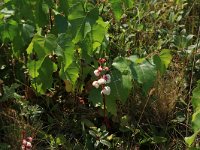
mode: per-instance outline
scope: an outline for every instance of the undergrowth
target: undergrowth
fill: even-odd
[[[191,102],[196,92],[192,92],[200,78],[199,22],[200,4],[197,0],[169,0],[161,2],[156,0],[143,1],[143,0],[128,1],[118,8],[117,2],[104,0],[90,1],[74,1],[68,2],[64,0],[48,1],[43,0],[30,2],[21,0],[19,5],[15,5],[17,1],[0,1],[1,18],[0,25],[0,116],[0,149],[5,150],[9,149],[18,150],[23,146],[22,140],[31,136],[31,146],[33,150],[48,149],[58,149],[62,150],[77,149],[97,149],[138,150],[155,149],[162,150],[169,149],[178,150],[194,148],[199,149],[199,137],[192,118],[193,112],[197,112],[196,102]],[[194,129],[196,139],[189,143],[185,139],[193,134]],[[104,75],[109,75],[110,82],[105,86],[107,79]],[[98,61],[104,59],[105,67]],[[106,79],[105,83],[100,83],[99,79]],[[103,74],[99,75],[102,70],[98,66],[103,67]],[[102,91],[109,86],[110,91]],[[31,10],[32,5],[36,10]],[[100,86],[100,90],[94,87]],[[80,25],[84,23],[84,28]],[[96,74],[93,73],[96,68]]]

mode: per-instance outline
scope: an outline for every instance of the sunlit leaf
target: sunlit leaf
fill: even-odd
[[[116,20],[119,21],[123,13],[122,6],[122,1],[120,0],[111,0],[108,2],[110,2],[112,6],[112,10],[114,13]]]
[[[191,146],[195,140],[196,137],[198,132],[195,133],[191,136],[189,137],[185,137],[185,142],[189,145],[187,146]]]
[[[109,141],[101,139],[100,142],[104,145],[109,146],[107,147],[111,147],[111,143]]]
[[[66,91],[68,92],[72,92],[73,90],[73,86],[70,80],[64,80],[65,86]]]
[[[164,64],[167,69],[171,61],[172,57],[170,50],[166,49],[163,49],[160,53],[160,58],[161,60]]]

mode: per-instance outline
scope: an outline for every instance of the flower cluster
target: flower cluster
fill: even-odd
[[[27,137],[27,138],[22,140],[22,150],[31,150],[32,146],[32,144],[31,144],[33,139],[31,138],[33,137]]]
[[[108,71],[109,69],[109,68],[105,66],[106,67],[102,67],[102,66],[106,61],[106,59],[102,58],[98,61],[100,65],[96,70],[94,70],[95,77],[96,76],[100,78],[98,80],[93,82],[92,84],[95,88],[99,88],[100,85],[102,87],[101,94],[108,95],[110,95],[111,90],[109,86],[105,86],[106,84],[111,82],[111,77],[109,74],[105,74],[101,73],[104,71]]]

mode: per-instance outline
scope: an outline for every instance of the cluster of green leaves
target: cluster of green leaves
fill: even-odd
[[[2,29],[7,29],[1,31],[2,42],[12,42],[12,46],[13,54],[19,57],[23,54],[28,54],[27,68],[32,81],[32,86],[38,93],[43,94],[52,87],[53,81],[53,73],[58,72],[60,78],[65,81],[67,91],[72,92],[75,90],[78,77],[81,77],[80,68],[81,70],[81,59],[85,59],[87,64],[94,60],[91,58],[97,54],[97,57],[102,56],[102,49],[105,50],[106,46],[106,36],[108,28],[108,23],[103,21],[100,15],[101,8],[91,2],[81,1],[83,0],[75,1],[66,1],[62,0],[57,3],[53,1],[48,1],[42,0],[38,2],[34,1],[25,1],[21,0],[19,4],[17,1],[7,1],[3,4],[1,17],[3,20],[0,25]],[[114,96],[108,97],[109,100],[107,105],[113,105],[116,99],[120,100],[124,103],[126,100],[131,89],[132,85],[129,81],[131,79],[129,75],[123,76],[120,70],[116,75],[112,77],[114,81],[111,86],[114,94],[119,92],[120,96]],[[119,21],[122,16],[123,12],[122,10],[133,7],[133,1],[111,1],[110,3],[116,20]],[[101,102],[101,99],[92,96],[92,102]],[[115,87],[123,87],[127,94],[123,94],[120,89]],[[123,62],[119,62],[118,65],[123,64]],[[87,70],[83,76],[86,76]],[[116,114],[116,110],[112,112]],[[23,50],[27,47],[26,51]],[[122,7],[124,9],[118,9]],[[120,83],[125,82],[124,84]]]
[[[27,53],[29,56],[27,66],[29,74],[32,79],[32,85],[39,93],[44,94],[46,90],[52,87],[53,80],[52,76],[53,72],[59,71],[59,75],[61,79],[69,81],[67,86],[73,86],[73,88],[67,88],[70,92],[74,90],[77,79],[80,75],[80,59],[88,59],[89,64],[92,60],[91,58],[97,49],[101,46],[107,32],[108,27],[108,23],[104,22],[100,16],[98,7],[91,3],[82,0],[76,1],[66,1],[62,0],[58,2],[41,0],[39,1],[25,1],[21,0],[20,2],[16,1],[5,1],[2,6],[1,15],[2,20],[0,23],[1,33],[1,42],[6,43],[12,42],[12,46],[13,54],[19,57]],[[27,52],[23,50],[27,47]]]
[[[44,1],[42,0],[38,2],[20,1],[20,4],[15,1],[7,1],[3,6],[2,12],[4,12],[1,17],[5,20],[1,24],[2,28],[8,29],[1,32],[3,42],[12,41],[13,51],[18,57],[23,53],[27,53],[28,57],[27,66],[29,74],[32,80],[32,85],[37,92],[44,94],[46,90],[51,88],[53,83],[53,73],[58,72],[60,78],[65,81],[67,91],[72,92],[75,90],[78,78],[85,77],[88,72],[81,74],[81,59],[84,59],[88,63],[94,60],[92,59],[97,53],[97,57],[102,56],[107,45],[106,38],[108,27],[108,23],[103,21],[100,15],[101,7],[98,7],[90,2],[80,0],[78,1],[66,1],[62,0],[55,4],[53,1]],[[143,86],[144,91],[147,95],[149,88],[153,85],[156,78],[156,70],[159,70],[162,74],[166,69],[171,60],[171,56],[168,50],[161,52],[160,56],[156,54],[152,60],[144,59],[139,59],[135,55],[128,57],[116,57],[113,61],[111,74],[112,82],[110,85],[113,93],[109,96],[108,95],[106,104],[109,112],[116,114],[117,109],[116,100],[119,100],[123,103],[125,103],[133,86],[132,81],[134,80]],[[119,1],[110,1],[111,8],[115,17],[116,21],[120,21],[126,9],[133,8],[133,1]],[[95,105],[102,102],[101,96],[98,91],[95,89],[91,91],[89,98]],[[23,47],[27,47],[26,51],[22,51]],[[32,7],[37,9],[26,9]]]

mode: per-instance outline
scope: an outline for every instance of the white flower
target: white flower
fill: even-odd
[[[99,86],[99,85],[98,81],[95,81],[91,84],[95,87],[98,88]]]
[[[104,78],[100,78],[98,81],[98,83],[99,85],[106,84],[106,80]]]
[[[97,69],[94,71],[95,76],[99,76],[101,72]]]
[[[111,81],[111,76],[108,74],[104,75],[103,76],[103,77],[106,81],[106,83],[110,83]]]
[[[109,86],[105,86],[101,92],[101,94],[110,95],[111,90]]]
[[[29,142],[27,142],[26,146],[29,150],[32,146],[33,145]]]

